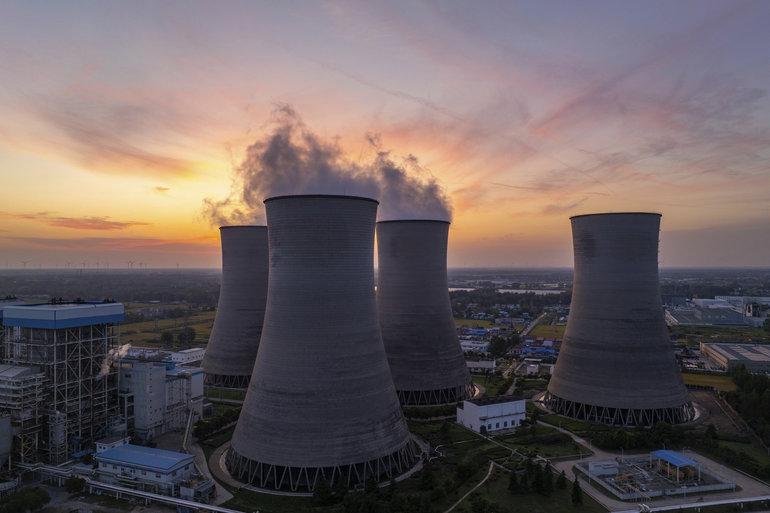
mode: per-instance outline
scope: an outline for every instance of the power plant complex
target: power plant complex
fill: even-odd
[[[266,226],[222,226],[220,230],[222,254],[222,281],[215,320],[202,365],[206,384],[231,388],[247,388],[261,338],[267,292],[268,270],[268,243]]]
[[[555,412],[574,418],[613,425],[649,426],[658,422],[681,423],[693,419],[694,411],[676,364],[673,347],[667,332],[661,298],[658,274],[658,253],[660,214],[642,213],[580,215],[571,218],[574,250],[574,276],[570,313],[560,353],[547,391],[546,402]]]
[[[387,481],[415,466],[420,452],[410,434],[402,414],[381,337],[376,305],[373,260],[375,225],[378,202],[367,198],[326,195],[299,195],[268,198],[265,203],[269,232],[270,264],[266,312],[262,337],[253,373],[227,457],[227,468],[235,478],[262,488],[300,492],[313,491],[320,482],[351,487],[370,481]]]
[[[472,395],[473,389],[463,354],[458,340],[449,297],[447,281],[447,256],[448,222],[429,220],[401,220],[377,222],[378,264],[377,303],[382,336],[393,379],[401,405],[432,405],[458,402]]]

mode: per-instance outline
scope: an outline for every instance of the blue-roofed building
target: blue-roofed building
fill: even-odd
[[[96,477],[101,481],[165,495],[199,499],[208,499],[213,491],[213,483],[197,474],[193,455],[179,452],[127,444],[109,448],[101,452],[96,453],[94,458],[97,464]]]
[[[3,359],[8,365],[37,367],[44,373],[47,383],[44,397],[45,413],[41,420],[44,427],[38,448],[40,460],[52,464],[63,463],[75,455],[92,450],[96,440],[115,434],[122,429],[118,421],[117,396],[117,372],[110,365],[119,344],[118,324],[125,318],[123,304],[111,302],[68,302],[57,300],[43,304],[6,305],[2,308],[3,338]]]
[[[690,477],[697,472],[698,479],[700,479],[701,468],[698,462],[678,452],[670,450],[657,450],[650,453],[651,460],[656,460],[659,472],[667,474],[670,478],[674,478],[678,484],[682,477]]]

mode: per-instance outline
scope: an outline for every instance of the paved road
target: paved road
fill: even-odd
[[[188,447],[190,451],[194,456],[196,466],[208,479],[212,479],[215,485],[216,495],[212,503],[216,505],[220,505],[229,500],[234,496],[213,477],[211,472],[203,450],[197,442],[195,443],[190,443]]]

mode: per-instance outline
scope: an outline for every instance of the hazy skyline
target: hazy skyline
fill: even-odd
[[[416,154],[426,177],[435,177],[443,186],[453,206],[449,266],[571,266],[570,215],[604,211],[654,211],[662,213],[661,262],[663,266],[770,266],[770,40],[770,4],[765,2],[608,2],[424,2],[225,3],[5,2],[0,6],[0,175],[0,266],[61,266],[68,262],[109,262],[112,267],[125,267],[130,259],[151,266],[218,266],[219,235],[202,213],[204,198],[225,199],[231,192],[233,168],[244,159],[246,148],[262,135],[276,104],[291,104],[313,131],[328,139],[337,138],[348,159],[360,163],[374,156],[366,134],[376,134],[397,160]]]

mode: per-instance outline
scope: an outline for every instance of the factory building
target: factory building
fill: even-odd
[[[729,372],[734,370],[741,365],[745,367],[747,371],[754,373],[770,373],[770,347],[763,344],[708,343],[701,343],[700,348],[701,354],[723,370]]]
[[[464,401],[457,408],[457,423],[466,427],[478,433],[487,433],[510,430],[519,427],[526,417],[526,409],[525,400],[515,398],[511,396],[494,396],[470,399]]]
[[[173,362],[159,356],[147,357],[126,356],[119,360],[119,396],[120,412],[126,420],[128,431],[143,440],[150,440],[168,432],[184,429],[191,415],[193,422],[202,417],[204,375],[202,369],[178,366]]]
[[[383,346],[377,315],[373,262],[375,222],[378,202],[371,199],[346,196],[305,195],[268,198],[265,203],[269,234],[270,267],[267,305],[261,342],[252,377],[226,459],[231,476],[260,488],[293,492],[312,492],[322,480],[335,486],[355,487],[371,480],[386,481],[411,469],[419,459],[419,450],[411,437],[401,410]]]
[[[95,476],[100,481],[159,494],[207,502],[213,494],[214,490],[213,482],[202,478],[198,473],[194,463],[194,456],[190,454],[128,444],[118,444],[95,454],[96,468]]]
[[[117,394],[116,371],[110,366],[119,337],[119,324],[124,318],[124,306],[118,303],[53,302],[46,304],[11,306],[4,308],[4,363],[15,366],[32,366],[41,370],[46,379],[39,451],[43,461],[54,464],[62,463],[75,454],[90,449],[96,440],[111,434],[117,416]]]
[[[222,226],[220,230],[222,253],[222,281],[215,320],[202,364],[208,385],[231,388],[247,388],[260,342],[265,311],[268,274],[268,238],[266,226]]]
[[[12,439],[12,450],[0,462],[0,466],[10,456],[14,462],[29,463],[37,461],[40,440],[41,424],[41,412],[44,407],[44,392],[45,376],[38,367],[14,366],[0,363],[0,417],[6,417],[8,432],[0,428],[3,437],[8,436],[9,447]]]
[[[564,338],[546,396],[546,404],[557,413],[584,420],[615,425],[652,425],[658,422],[679,423],[690,421],[694,412],[675,360],[674,351],[665,324],[658,277],[658,250],[660,215],[645,213],[584,214],[571,218],[574,250],[574,278],[571,308]]]
[[[377,305],[382,336],[396,390],[402,405],[432,405],[456,402],[473,395],[473,386],[465,365],[453,318],[447,283],[447,247],[449,223],[444,221],[426,220],[398,220],[377,222],[378,270]]]

